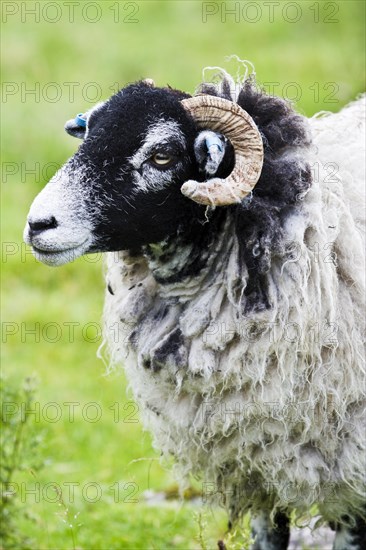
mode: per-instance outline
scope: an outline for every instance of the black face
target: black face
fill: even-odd
[[[72,169],[81,174],[79,183],[82,187],[87,209],[93,212],[93,251],[109,251],[138,248],[144,244],[158,242],[177,231],[179,227],[203,217],[205,208],[196,204],[184,197],[180,191],[182,184],[189,179],[199,179],[199,172],[193,149],[197,129],[194,122],[184,109],[180,102],[187,95],[167,89],[152,88],[144,83],[128,86],[90,114],[84,141],[70,163]]]

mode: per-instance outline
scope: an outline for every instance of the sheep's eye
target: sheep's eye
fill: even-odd
[[[162,153],[155,153],[151,158],[152,163],[160,167],[166,167],[173,163],[173,157],[169,155]]]

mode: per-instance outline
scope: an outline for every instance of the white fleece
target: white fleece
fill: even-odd
[[[124,365],[135,398],[142,410],[145,426],[152,431],[156,448],[175,457],[179,474],[183,480],[190,474],[199,475],[223,497],[233,517],[252,509],[288,507],[303,515],[316,502],[325,519],[339,520],[342,514],[359,511],[364,497],[366,464],[365,427],[362,418],[365,402],[364,328],[365,246],[364,232],[365,166],[364,149],[365,127],[365,102],[362,98],[337,114],[310,119],[314,148],[303,153],[313,167],[314,183],[304,197],[296,215],[289,219],[286,228],[288,245],[281,256],[274,257],[268,278],[271,309],[245,315],[238,304],[247,280],[238,267],[238,245],[230,218],[211,253],[212,260],[199,276],[183,283],[162,286],[154,280],[148,261],[143,257],[134,258],[125,253],[109,253],[106,278],[115,294],[106,293],[105,312],[105,332],[113,365]],[[185,368],[177,368],[174,358],[156,373],[142,365],[178,326],[186,339],[187,355]],[[168,310],[162,321],[152,321],[149,312],[165,305]],[[127,338],[138,327],[135,352]],[[298,149],[289,154],[300,155]]]

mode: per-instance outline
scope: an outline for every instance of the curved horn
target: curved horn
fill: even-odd
[[[260,176],[263,163],[263,142],[257,127],[252,118],[237,104],[225,99],[208,95],[201,95],[182,100],[182,104],[194,119],[198,127],[220,132],[230,140],[233,146],[235,154],[235,165],[233,171],[226,179],[214,178],[201,182],[190,180],[184,183],[181,190],[184,195],[198,203],[205,205],[222,206],[233,204],[239,202],[252,191]]]

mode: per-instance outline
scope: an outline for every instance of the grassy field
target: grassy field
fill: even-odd
[[[130,2],[76,2],[73,9],[66,2],[2,2],[2,193],[1,216],[2,242],[2,371],[9,385],[20,386],[25,377],[34,376],[38,381],[37,399],[30,420],[43,439],[41,454],[45,466],[36,473],[28,468],[13,477],[25,512],[19,520],[19,530],[34,540],[29,546],[39,549],[179,549],[214,548],[226,529],[225,517],[221,509],[206,510],[200,517],[200,507],[192,500],[182,502],[174,498],[158,502],[158,494],[175,494],[176,486],[168,465],[159,463],[159,452],[153,449],[149,435],[143,432],[136,406],[131,401],[122,372],[106,376],[105,364],[97,358],[104,287],[100,256],[85,257],[56,270],[36,263],[22,241],[22,231],[31,201],[60,165],[76,150],[77,143],[63,132],[63,123],[129,82],[149,76],[159,85],[169,84],[193,93],[205,66],[224,66],[236,73],[234,63],[225,63],[225,56],[235,54],[254,63],[258,80],[268,89],[297,101],[298,109],[309,116],[320,110],[336,111],[364,89],[364,2],[351,0],[332,2],[208,2],[171,0]],[[154,502],[148,502],[147,494],[155,494]]]

